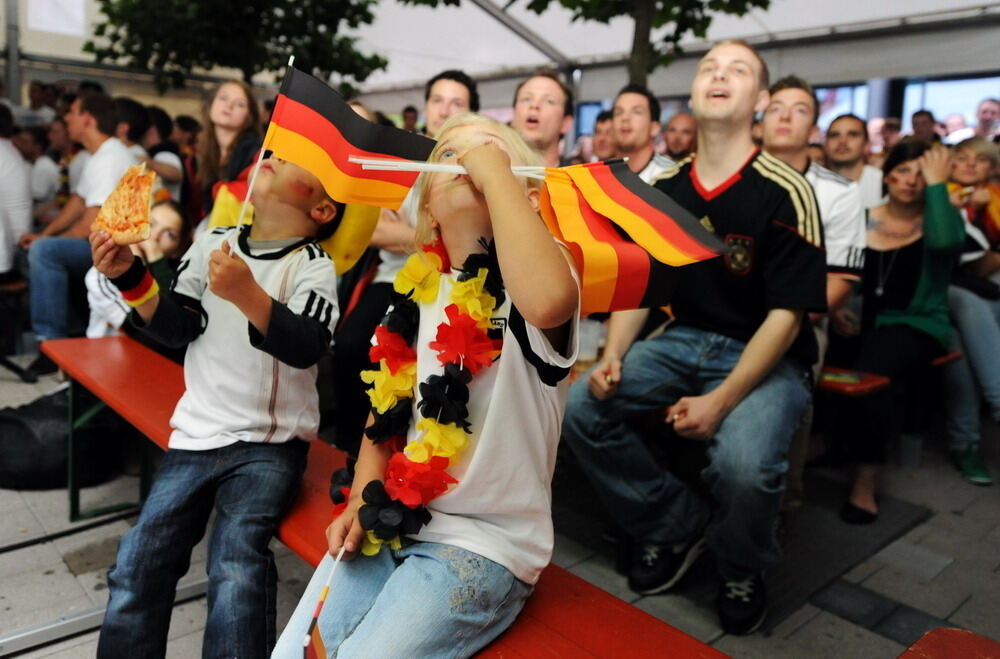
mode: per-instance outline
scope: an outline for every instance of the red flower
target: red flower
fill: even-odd
[[[447,273],[451,270],[450,260],[442,241],[438,239],[432,243],[426,244],[422,246],[422,251],[435,254],[441,259],[441,267],[440,272]]]
[[[446,490],[449,485],[459,482],[445,471],[451,462],[446,457],[433,457],[426,463],[413,462],[402,453],[393,453],[386,470],[385,487],[389,497],[411,508],[423,506]]]
[[[369,355],[372,362],[376,363],[384,359],[391,374],[396,375],[400,366],[417,360],[415,350],[398,334],[391,331],[386,326],[378,325],[375,330],[376,344],[370,348]]]
[[[351,488],[342,485],[340,492],[343,498],[342,502],[335,505],[333,512],[333,517],[336,518],[342,514],[348,503],[350,496]]]
[[[439,325],[436,340],[430,343],[430,348],[438,352],[438,358],[443,364],[454,363],[465,367],[474,375],[482,368],[491,364],[497,352],[497,347],[484,330],[477,326],[477,322],[471,317],[461,313],[457,305],[453,304],[445,308],[448,322]]]

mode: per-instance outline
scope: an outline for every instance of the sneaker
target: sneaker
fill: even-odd
[[[689,543],[677,546],[652,544],[637,544],[633,551],[632,560],[628,572],[628,584],[630,589],[640,594],[651,595],[667,591],[677,583],[706,549],[707,544],[704,538],[699,538]]]
[[[54,373],[58,370],[58,366],[49,358],[44,353],[40,353],[31,363],[26,370],[36,375],[48,375]]]
[[[721,627],[726,633],[736,635],[749,635],[759,628],[766,616],[766,593],[762,576],[758,574],[739,581],[726,581],[721,585],[716,603]]]
[[[964,449],[952,450],[951,455],[953,461],[966,480],[977,485],[988,486],[993,484],[993,479],[982,457],[979,443],[970,443]]]

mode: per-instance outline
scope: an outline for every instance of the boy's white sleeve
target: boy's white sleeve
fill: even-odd
[[[337,280],[335,266],[329,256],[317,245],[308,245],[305,249],[307,255],[303,259],[296,274],[295,286],[286,303],[291,312],[311,318],[316,321],[332,335],[340,316],[339,304],[337,296]]]
[[[233,227],[219,227],[207,233],[194,242],[182,258],[177,268],[172,290],[175,294],[194,300],[201,300],[207,287],[208,259],[210,253],[220,245],[222,241],[229,238],[228,234],[232,231]]]

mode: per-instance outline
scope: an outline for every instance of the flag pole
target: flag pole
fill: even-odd
[[[233,239],[232,247],[236,248],[236,241],[238,237],[252,192],[264,155],[267,150],[267,142],[261,144],[261,146],[253,169],[249,179],[246,193],[242,202],[240,212],[237,221]],[[286,67],[291,68],[294,62],[295,56],[290,54]],[[265,133],[265,138],[267,137],[267,133]]]
[[[303,649],[308,648],[312,640],[312,633],[318,624],[318,620],[329,592],[334,574],[344,555],[346,547],[343,544],[336,557],[328,575],[317,602],[316,608],[307,631],[303,639]]]

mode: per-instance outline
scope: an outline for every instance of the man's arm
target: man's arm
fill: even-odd
[[[797,337],[801,324],[803,312],[784,309],[771,309],[763,322],[754,334],[734,368],[722,383],[714,390],[701,396],[683,397],[667,410],[667,422],[674,422],[674,429],[679,435],[694,439],[711,439],[724,419],[775,367]]]
[[[77,222],[83,218],[86,210],[85,203],[81,196],[73,193],[61,211],[45,228],[40,235],[31,233],[21,236],[19,243],[22,248],[28,248],[38,237],[57,236],[68,231]]]
[[[622,361],[625,355],[638,336],[648,317],[649,309],[612,312],[608,324],[608,328],[604,351],[601,360],[593,369],[588,380],[588,386],[592,394],[601,401],[614,395],[621,378]]]

